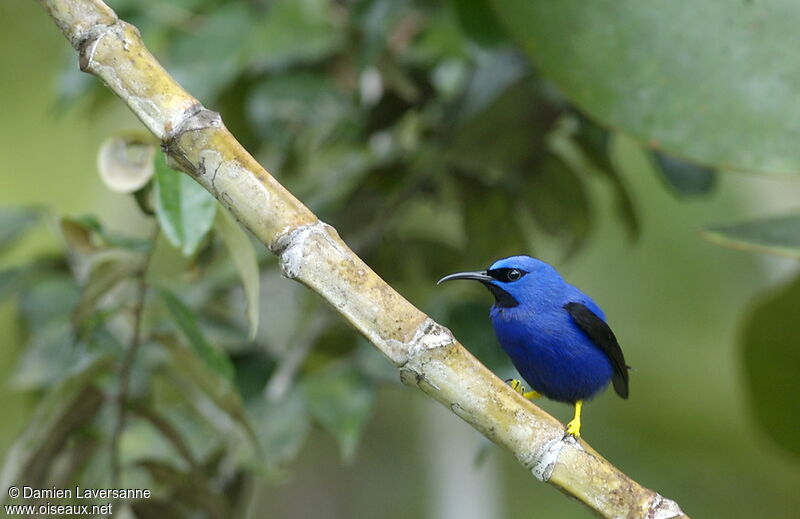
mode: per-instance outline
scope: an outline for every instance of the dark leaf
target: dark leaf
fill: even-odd
[[[653,150],[652,154],[658,171],[667,185],[671,187],[676,194],[683,197],[701,196],[709,194],[715,186],[717,173],[713,169],[696,165],[675,157],[661,153]]]
[[[800,329],[797,325],[797,310],[800,306],[800,277],[769,297],[754,308],[746,321],[741,340],[747,385],[754,415],[774,442],[800,458],[800,445],[797,441],[796,431],[800,430],[800,379],[797,372],[800,365]]]
[[[488,0],[452,0],[451,2],[463,31],[472,40],[481,45],[490,46],[506,43],[508,38],[503,27],[497,18]]]
[[[523,231],[516,222],[512,203],[513,197],[509,191],[500,186],[488,186],[480,183],[464,182],[466,188],[463,195],[465,215],[465,228],[469,230],[468,235],[468,248],[476,259],[481,258],[485,261],[517,253],[522,246],[522,237]],[[503,229],[501,233],[497,232],[498,222],[503,222]]]
[[[604,177],[611,185],[614,191],[616,199],[616,210],[619,217],[628,232],[628,236],[631,241],[637,241],[641,231],[639,219],[630,193],[620,173],[610,159],[609,152],[610,132],[604,129],[585,118],[580,118],[577,130],[574,136],[575,141],[594,170]]]
[[[563,161],[555,157],[551,157],[539,168],[525,173],[525,190],[522,202],[540,228],[548,234],[559,239],[563,244],[565,260],[573,256],[585,243],[591,229],[590,202],[581,181]]]
[[[482,292],[477,292],[478,300],[470,301],[463,295],[459,293],[457,301],[449,306],[447,321],[449,327],[462,343],[469,345],[471,353],[494,372],[508,372],[511,368],[509,358],[500,347],[489,321],[489,304]]]
[[[535,82],[528,78],[518,79],[508,84],[506,88],[497,91],[491,81],[497,79],[501,85],[505,78],[495,78],[490,75],[486,79],[486,83],[478,92],[471,94],[470,89],[475,88],[475,79],[468,89],[464,104],[460,113],[463,118],[458,121],[453,131],[452,142],[448,143],[445,152],[448,159],[460,168],[471,170],[485,171],[483,176],[504,174],[540,157],[546,150],[544,133],[550,129],[557,113],[553,108],[541,102]],[[498,133],[502,127],[502,138]]]

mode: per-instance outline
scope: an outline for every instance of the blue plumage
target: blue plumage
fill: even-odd
[[[605,321],[605,315],[592,299],[575,287],[567,283],[552,266],[529,256],[514,256],[496,261],[486,271],[453,274],[444,278],[439,282],[457,279],[472,279],[482,282],[495,296],[495,302],[490,311],[491,320],[500,345],[509,356],[518,372],[534,391],[556,401],[576,404],[576,417],[568,427],[568,433],[580,435],[580,409],[583,401],[592,398],[613,381],[615,390],[625,399],[628,394],[628,373],[622,352],[613,334]]]

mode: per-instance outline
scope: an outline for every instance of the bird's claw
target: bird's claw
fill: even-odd
[[[581,414],[583,402],[582,400],[575,401],[575,414],[573,419],[567,424],[566,429],[567,434],[576,438],[580,438],[581,420]]]
[[[580,438],[580,431],[581,425],[580,420],[572,420],[567,424],[566,429],[566,434],[572,436],[576,438]]]
[[[505,382],[515,391],[527,399],[533,399],[538,398],[542,395],[535,391],[525,391],[525,388],[521,381],[517,379],[507,379]]]
[[[524,386],[523,386],[521,381],[520,380],[511,378],[504,381],[513,389],[513,390],[521,394],[524,392]]]

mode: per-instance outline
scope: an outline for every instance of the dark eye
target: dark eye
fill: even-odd
[[[522,274],[520,270],[516,269],[510,269],[507,274],[507,279],[510,281],[515,281],[521,278]]]

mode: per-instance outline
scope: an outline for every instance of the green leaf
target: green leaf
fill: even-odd
[[[196,468],[196,463],[195,458],[192,452],[191,446],[179,429],[173,424],[172,417],[166,415],[148,406],[140,405],[131,407],[131,412],[140,418],[145,422],[152,426],[153,430],[158,432],[161,438],[169,443],[179,457],[191,468]],[[145,454],[142,458],[154,459],[153,441],[146,441],[143,450]],[[133,435],[140,439],[143,437],[148,440],[146,432],[140,432],[139,434]],[[171,452],[164,457],[169,459]],[[129,453],[127,457],[131,457]]]
[[[94,242],[93,235],[96,228],[86,222],[67,217],[60,219],[59,223],[62,236],[67,246],[71,250],[86,254],[90,253],[96,250],[96,246]],[[93,223],[99,227],[99,222],[95,218]]]
[[[23,351],[10,379],[10,383],[14,388],[24,390],[33,390],[46,388],[59,380],[66,375],[66,370],[70,369],[93,357],[83,344],[76,344],[72,327],[65,321],[40,323],[34,330]]]
[[[155,207],[158,220],[164,234],[175,247],[179,248],[184,256],[191,256],[196,252],[200,244],[213,225],[217,204],[213,196],[189,176],[170,169],[165,163],[163,154],[158,153],[155,158]]]
[[[395,367],[391,362],[387,362],[386,357],[370,343],[365,339],[360,336],[357,340],[356,348],[353,354],[353,361],[359,372],[375,383],[395,385],[399,385],[400,381]],[[482,317],[486,314],[484,305],[484,311]],[[471,341],[470,344],[477,344]],[[494,350],[499,350],[495,346]]]
[[[168,353],[175,373],[184,376],[196,386],[215,406],[241,426],[254,442],[256,437],[245,412],[241,397],[232,381],[191,350],[178,343],[173,336],[162,334],[155,337]]]
[[[477,71],[469,83],[452,139],[445,151],[447,158],[460,167],[470,170],[484,169],[501,172],[521,168],[544,151],[545,144],[542,136],[551,126],[554,118],[551,108],[542,103],[536,84],[529,78],[520,76],[527,68],[520,69],[519,58],[515,61],[513,56],[493,55],[496,62],[493,66],[487,63],[485,72]],[[497,138],[499,128],[503,128],[503,139]]]
[[[41,219],[41,212],[30,208],[0,208],[0,252],[4,251],[20,238],[36,223]]]
[[[522,230],[516,223],[514,216],[514,209],[511,203],[512,194],[503,189],[479,183],[465,183],[463,192],[465,228],[469,230],[468,235],[468,250],[477,258],[490,259],[518,253],[522,244],[521,240]],[[503,233],[497,232],[497,222],[504,222]]]
[[[175,295],[164,289],[160,289],[159,293],[176,324],[186,337],[194,352],[207,368],[221,376],[229,382],[233,383],[234,370],[229,358],[225,353],[207,341],[199,326],[196,314]]]
[[[50,322],[68,322],[72,311],[79,298],[79,291],[73,279],[67,275],[55,274],[39,278],[36,283],[22,294],[20,309],[22,315],[27,325],[34,331]]]
[[[272,68],[317,61],[331,55],[338,50],[345,41],[344,33],[333,24],[332,4],[327,0],[277,0],[268,3],[269,7],[263,19],[256,26],[258,30],[249,35],[249,42],[245,46],[249,48],[248,58],[251,63]]]
[[[679,195],[684,197],[699,196],[705,195],[711,192],[716,182],[716,171],[710,168],[699,166],[671,156],[656,151],[652,154],[658,170],[667,184]]]
[[[359,181],[369,173],[372,162],[372,157],[362,149],[355,149],[350,146],[329,146],[313,155],[306,166],[303,184],[296,186],[296,190],[302,194],[309,206],[317,213],[328,211],[342,203],[355,189]]]
[[[349,462],[353,460],[362,429],[371,415],[374,402],[374,391],[370,383],[361,375],[353,369],[344,367],[334,367],[323,372],[310,375],[305,379],[303,386],[308,406],[312,414],[321,426],[337,438],[343,460]]]
[[[480,115],[503,95],[510,88],[524,77],[530,73],[530,68],[517,53],[506,51],[500,51],[481,56],[468,83],[459,115],[463,120]],[[508,112],[514,115],[514,111],[509,108]]]
[[[82,341],[78,341],[74,329],[70,323],[70,317],[79,298],[79,292],[71,278],[61,275],[49,275],[38,281],[23,292],[20,302],[20,309],[28,335],[28,339],[22,352],[18,365],[13,372],[11,382],[16,388],[30,389],[40,389],[78,377],[90,366],[97,364],[98,360],[106,356],[95,343],[91,347]]]
[[[0,483],[4,489],[12,485],[29,484],[33,485],[42,484],[51,465],[73,431],[93,419],[103,404],[103,395],[91,382],[110,369],[111,364],[107,358],[98,357],[76,369],[54,389],[48,392],[37,408],[25,431],[16,441],[6,454],[0,477]],[[6,500],[7,492],[0,494],[0,504]]]
[[[7,298],[18,293],[28,280],[33,272],[32,267],[27,265],[20,267],[16,267],[0,270],[0,304]]]
[[[273,470],[280,465],[292,461],[299,453],[311,429],[311,418],[303,394],[298,391],[290,391],[280,400],[272,402],[262,398],[255,399],[248,409],[248,414],[267,462]]]
[[[464,293],[456,292],[453,298],[453,302],[448,307],[448,313],[446,321],[448,325],[464,344],[470,344],[470,352],[476,356],[480,361],[495,373],[504,373],[510,370],[510,359],[498,345],[496,337],[491,326],[486,326],[487,307],[483,300],[471,301],[466,298]]]
[[[231,505],[226,498],[220,491],[219,484],[208,480],[202,472],[193,469],[181,470],[168,463],[152,460],[142,460],[137,465],[149,474],[159,487],[172,489],[179,498],[166,500],[163,504],[157,499],[143,501],[148,503],[146,511],[154,511],[153,517],[208,517],[219,518],[232,516]],[[135,517],[147,517],[147,512],[143,515],[134,505]],[[165,509],[153,508],[161,506]]]
[[[615,208],[619,218],[625,227],[631,241],[637,240],[640,234],[640,222],[630,193],[620,173],[610,159],[609,153],[610,133],[599,126],[582,117],[574,138],[588,161],[611,184],[615,194]]]
[[[373,64],[385,51],[391,40],[386,36],[392,33],[393,29],[398,25],[400,21],[409,16],[412,7],[409,2],[393,0],[374,0],[370,2],[361,2],[354,4],[353,12],[357,20],[360,36],[360,40],[358,48],[358,56],[360,62],[366,64]]]
[[[256,254],[251,241],[247,234],[226,210],[218,210],[216,221],[217,230],[230,254],[233,261],[240,275],[242,282],[247,302],[247,316],[250,327],[248,340],[252,341],[255,337],[258,330],[259,319],[260,287],[260,274]]]
[[[589,200],[583,185],[572,169],[559,158],[550,157],[535,171],[529,172],[526,176],[523,203],[541,229],[550,235],[560,239],[564,246],[564,261],[573,256],[585,243],[592,225]]]
[[[800,149],[797,145],[796,121],[800,119],[800,104],[795,103],[796,85],[800,83],[800,62],[779,50],[800,45],[800,34],[795,30],[800,14],[800,4],[792,0],[767,0],[756,2],[732,2],[725,0],[663,2],[559,0],[521,1],[491,0],[500,20],[545,76],[555,82],[564,95],[603,124],[625,131],[651,146],[700,164],[759,172],[800,174]]]
[[[800,428],[800,378],[797,373],[800,362],[800,329],[797,325],[797,310],[800,306],[800,276],[790,284],[760,303],[752,312],[746,322],[741,340],[747,384],[754,414],[760,424],[777,444],[795,455],[800,456],[800,445],[797,441],[797,432]]]
[[[701,231],[703,237],[714,243],[736,249],[777,255],[795,258],[800,258],[800,212],[787,215],[778,216],[741,223],[713,226],[707,227]]]
[[[117,284],[133,275],[139,266],[137,260],[128,255],[120,254],[103,254],[93,258],[88,277],[82,287],[81,295],[72,315],[72,324],[78,326],[97,311],[99,301],[110,292]]]
[[[508,38],[503,28],[491,7],[488,0],[450,0],[462,29],[467,36],[478,44],[486,46],[493,46],[507,42]]]
[[[396,228],[399,236],[404,239],[413,238],[427,240],[459,250],[465,250],[467,238],[462,211],[455,203],[449,203],[437,198],[426,196],[420,196],[410,200],[403,205],[396,218]]]
[[[253,49],[246,41],[254,35],[253,13],[246,3],[238,2],[225,2],[218,5],[205,16],[192,18],[188,23],[190,30],[175,31],[170,56],[170,71],[175,75],[176,79],[205,104],[213,103],[226,88],[244,71],[246,55],[250,52],[257,52],[263,49]],[[200,54],[204,59],[197,59]]]
[[[149,240],[125,236],[110,232],[104,228],[96,216],[92,215],[79,215],[75,216],[63,217],[60,221],[61,232],[68,246],[72,249],[82,253],[90,253],[103,246],[110,246],[137,252],[147,252],[153,244]]]
[[[259,136],[267,140],[267,144],[285,152],[291,147],[293,141],[300,138],[307,139],[315,144],[325,143],[338,127],[351,123],[352,102],[345,94],[329,77],[322,73],[303,69],[299,71],[287,71],[257,83],[247,94],[246,105],[246,117]]]

